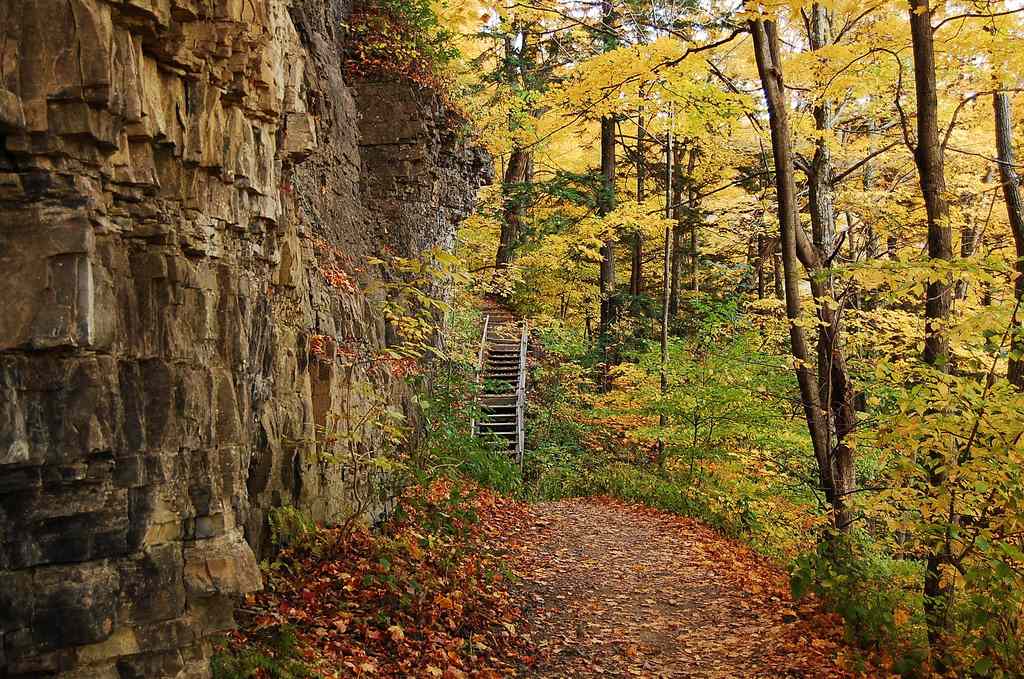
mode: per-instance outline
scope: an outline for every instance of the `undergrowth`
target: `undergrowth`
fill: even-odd
[[[459,679],[469,673],[483,677],[505,676],[519,666],[529,643],[515,631],[523,622],[508,593],[513,577],[503,563],[504,547],[499,537],[512,531],[521,518],[517,504],[479,486],[439,479],[428,486],[412,485],[402,498],[394,518],[377,534],[362,528],[348,534],[324,527],[281,550],[275,560],[264,564],[265,590],[249,597],[240,611],[241,628],[230,635],[212,663],[215,679],[300,679],[308,677],[375,676],[433,676]]]

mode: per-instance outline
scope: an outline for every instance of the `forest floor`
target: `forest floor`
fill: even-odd
[[[842,644],[842,626],[837,617],[823,613],[812,600],[796,604],[789,593],[785,574],[744,546],[723,537],[699,522],[603,498],[583,498],[530,506],[522,534],[517,536],[519,560],[515,569],[524,575],[515,593],[530,624],[537,650],[536,662],[526,676],[545,677],[703,677],[712,678],[877,676],[871,671],[852,672],[857,654]]]
[[[585,498],[527,505],[475,485],[441,481],[405,497],[406,518],[392,523],[383,535],[363,529],[345,537],[336,529],[322,529],[283,551],[264,569],[265,590],[249,596],[239,610],[242,626],[227,638],[215,676],[224,679],[263,677],[498,679],[505,677],[687,677],[724,678],[881,676],[870,670],[855,672],[858,654],[843,643],[842,622],[811,599],[793,602],[785,573],[746,547],[693,520],[607,498]]]

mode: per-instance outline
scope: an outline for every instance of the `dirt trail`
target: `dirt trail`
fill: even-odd
[[[788,596],[784,575],[738,543],[722,538],[701,523],[604,499],[582,499],[535,505],[523,542],[526,547],[519,570],[529,575],[518,594],[533,625],[534,637],[540,648],[540,658],[529,677],[838,677],[856,676],[842,668],[854,654],[839,641],[841,631],[835,618],[818,612],[811,603],[799,609]]]

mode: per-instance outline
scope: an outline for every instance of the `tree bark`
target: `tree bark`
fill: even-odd
[[[615,144],[616,127],[614,116],[606,116],[601,119],[601,164],[602,190],[598,213],[603,216],[608,214],[615,208],[615,192],[616,167]],[[615,315],[615,292],[616,282],[614,249],[612,236],[608,235],[601,248],[601,259],[599,283],[601,298],[600,331],[603,337],[608,332]]]
[[[816,376],[813,367],[810,348],[803,330],[799,324],[801,314],[800,279],[798,250],[810,250],[810,245],[799,243],[802,232],[799,225],[793,156],[790,144],[790,128],[785,103],[784,86],[778,47],[778,38],[774,22],[758,18],[748,22],[753,41],[757,65],[768,109],[774,162],[780,230],[786,313],[788,318],[791,350],[802,403],[818,469],[820,484],[830,503],[835,501],[834,485],[829,457],[827,427]]]
[[[830,147],[826,138],[834,126],[835,114],[832,102],[822,97],[812,108],[818,138],[808,172],[809,195],[808,206],[811,220],[814,257],[802,262],[807,270],[819,320],[817,372],[821,402],[827,409],[830,465],[834,482],[835,526],[841,530],[849,529],[851,519],[846,500],[855,489],[854,453],[848,441],[856,426],[853,390],[839,342],[841,326],[839,317],[835,310],[832,278],[823,268],[836,247],[836,218],[833,186],[835,174]],[[832,43],[831,16],[822,5],[814,3],[808,24],[809,43],[812,50],[819,50]]]
[[[663,399],[667,391],[668,336],[669,316],[670,272],[672,255],[671,248],[671,227],[666,226],[664,230],[663,260],[662,302],[660,332],[660,393]],[[674,143],[671,126],[667,134],[665,156],[666,160],[665,219],[670,218],[674,199],[672,176]],[[659,467],[663,463],[665,456],[665,446],[663,438],[659,438],[658,445],[658,455]],[[663,411],[659,416],[659,425],[664,428],[667,423],[666,415]],[[674,123],[674,111],[670,115]]]
[[[673,155],[673,162],[669,178],[673,186],[673,201],[670,215],[674,222],[672,228],[672,255],[669,303],[669,314],[672,319],[678,315],[680,282],[683,250],[682,240],[683,236],[683,210],[679,200],[682,193],[682,153],[678,148]]]
[[[600,123],[601,135],[601,166],[602,190],[598,207],[600,216],[605,216],[615,209],[616,154],[616,120],[614,115],[602,116]],[[600,332],[602,338],[606,336],[616,315],[615,302],[616,281],[614,244],[613,236],[607,234],[601,249],[601,262],[599,274],[599,286],[601,297]],[[606,26],[611,26],[616,22],[612,0],[602,0],[602,20]],[[615,48],[615,38],[605,32],[603,39],[605,52],[610,51]]]
[[[944,163],[939,134],[932,13],[926,0],[911,0],[910,20],[917,99],[917,145],[914,156],[926,209],[928,229],[928,253],[930,258],[948,261],[953,259],[951,227],[948,222],[948,209],[944,171]],[[926,333],[924,359],[931,365],[946,372],[951,368],[948,338],[941,328],[943,320],[950,315],[952,300],[952,287],[945,281],[931,281],[927,289],[926,312]]]
[[[519,146],[513,146],[502,180],[502,219],[499,238],[499,243],[495,259],[495,273],[498,274],[514,261],[516,248],[522,236],[523,216],[524,183],[531,181],[530,172],[532,153]],[[526,81],[525,73],[529,41],[529,32],[523,28],[521,48],[517,54],[511,34],[505,37],[504,46],[505,52],[504,75],[507,84],[512,85],[522,80],[525,87]],[[509,118],[509,128],[512,132],[518,126],[513,117]],[[519,33],[518,23],[512,32]]]
[[[503,178],[502,189],[503,199],[502,220],[498,247],[496,257],[496,269],[505,268],[514,261],[516,247],[522,235],[523,188],[531,153],[523,149],[517,147],[512,150]]]
[[[996,92],[993,98],[997,158],[999,162],[999,176],[1015,245],[1017,261],[1015,265],[1016,277],[1014,285],[1014,293],[1018,304],[1024,303],[1024,200],[1020,187],[1020,178],[1016,173],[1014,152],[1012,142],[1012,114],[1009,95],[1004,92]],[[1013,323],[1010,356],[1008,370],[1008,380],[1019,389],[1024,389],[1024,331],[1015,313]]]
[[[690,149],[687,167],[687,220],[689,224],[689,245],[688,249],[689,267],[689,289],[694,292],[698,291],[699,231],[700,218],[698,211],[698,189],[694,177],[696,163],[701,151],[695,142]]]
[[[636,193],[636,199],[639,206],[645,201],[646,181],[646,149],[644,125],[645,125],[644,109],[641,107],[638,114],[638,126],[636,172],[637,176]],[[643,288],[642,257],[643,242],[642,235],[639,231],[633,236],[632,243],[630,282],[630,293],[634,298],[634,304],[641,293]]]
[[[952,261],[952,230],[950,226],[944,174],[944,162],[939,133],[934,44],[933,16],[928,0],[910,0],[909,17],[913,49],[915,84],[917,103],[917,145],[914,154],[927,215],[929,259]],[[938,671],[944,671],[943,637],[948,624],[948,612],[953,590],[941,581],[941,567],[948,559],[948,546],[943,542],[931,544],[925,566],[924,588],[925,602],[924,607],[933,662]],[[937,370],[948,373],[951,369],[949,342],[942,326],[952,307],[952,286],[944,280],[929,281],[925,306],[925,336],[924,361]],[[935,459],[930,462],[929,484],[937,490],[946,476],[941,470],[942,460]]]

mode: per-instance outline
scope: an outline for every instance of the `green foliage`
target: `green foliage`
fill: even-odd
[[[509,496],[518,496],[522,485],[522,472],[514,458],[506,449],[497,449],[505,447],[500,442],[492,445],[487,444],[468,447],[464,452],[458,468],[463,474],[487,487]]]
[[[317,525],[307,513],[290,505],[272,508],[268,513],[268,521],[271,532],[271,539],[276,548],[292,547],[301,548],[309,545],[316,535]]]
[[[814,551],[803,554],[795,561],[792,569],[791,584],[795,596],[800,597],[813,592],[844,617],[850,636],[861,645],[896,652],[895,670],[901,673],[914,673],[928,657],[923,616],[921,612],[921,597],[917,587],[921,569],[917,563],[893,559],[870,535],[862,531],[856,531],[848,535],[833,535],[829,540],[821,542]]]
[[[861,503],[867,515],[887,528],[885,535],[900,535],[901,540],[879,538],[892,554],[922,560],[933,553],[940,556],[943,584],[960,592],[948,609],[949,662],[964,672],[1012,676],[1011,669],[1024,666],[1024,654],[1020,634],[1024,621],[1024,558],[1020,517],[1024,502],[1024,459],[1021,448],[1024,426],[1018,414],[1024,409],[1024,396],[1006,383],[920,370],[909,388],[904,389],[891,412],[883,414],[877,442],[884,469],[879,490]],[[880,369],[879,377],[886,381],[892,378]]]
[[[293,630],[287,626],[279,626],[265,632],[261,638],[251,640],[251,645],[233,652],[225,647],[212,658],[211,665],[213,679],[312,679],[317,676],[304,665],[296,650],[297,639]]]

